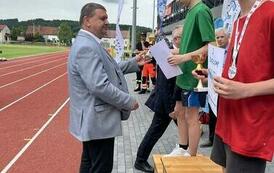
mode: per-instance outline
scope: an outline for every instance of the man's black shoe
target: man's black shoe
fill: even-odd
[[[138,86],[134,89],[134,92],[140,91],[141,89],[140,85]]]
[[[200,145],[201,148],[205,148],[210,147],[213,145],[213,142],[209,141],[206,142]]]
[[[154,172],[153,166],[152,168],[149,163],[146,161],[135,161],[134,168],[135,166],[135,169],[145,172],[152,173]]]
[[[142,89],[138,94],[145,94],[147,90],[146,89]]]

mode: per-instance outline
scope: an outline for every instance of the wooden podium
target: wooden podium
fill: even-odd
[[[175,157],[167,157],[160,155],[153,155],[154,167],[155,173],[222,173],[222,168],[213,162],[207,157],[204,156],[188,157],[179,156]]]

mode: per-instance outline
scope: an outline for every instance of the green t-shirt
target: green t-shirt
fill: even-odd
[[[210,9],[206,5],[200,2],[189,10],[185,19],[185,23],[183,28],[182,39],[180,45],[180,54],[183,54],[195,51],[199,49],[205,45],[209,42],[215,41],[215,36],[213,22],[213,18]],[[189,90],[193,90],[198,84],[198,80],[193,77],[192,72],[196,67],[197,65],[191,61],[189,61],[179,65],[183,72],[183,74],[177,77],[176,85],[183,89]],[[207,61],[204,65],[205,69],[207,66]]]

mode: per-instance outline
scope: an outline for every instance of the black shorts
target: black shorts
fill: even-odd
[[[211,154],[211,160],[215,162],[216,164],[220,165],[225,168],[226,168],[226,173],[265,173],[266,163],[266,161],[262,159],[258,158],[247,157],[236,153],[232,151],[231,150],[229,146],[224,143],[223,142],[221,138],[216,135],[215,135],[213,144],[213,148]]]
[[[182,89],[176,85],[174,91],[174,97],[175,101],[182,101],[181,94],[182,93]]]

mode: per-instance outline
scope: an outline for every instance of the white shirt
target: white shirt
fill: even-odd
[[[178,49],[174,44],[173,45],[173,49]]]
[[[82,29],[79,30],[88,34],[94,38],[100,45],[101,43],[101,39],[100,39],[92,33],[86,30]]]

